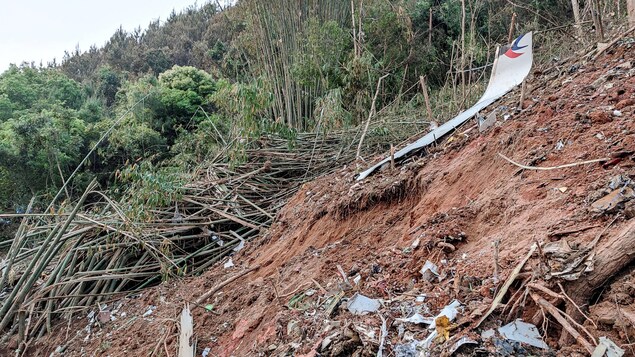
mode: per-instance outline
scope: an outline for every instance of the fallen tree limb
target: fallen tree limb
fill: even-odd
[[[555,298],[557,302],[559,300],[567,301],[565,296],[557,293],[546,287],[542,285],[534,283],[530,283],[532,284],[528,284],[528,287],[545,293],[550,296]],[[591,340],[597,346],[597,342],[593,336],[588,330],[578,323],[572,318],[569,315],[565,314],[565,317],[569,319],[576,327],[584,331],[585,333]],[[580,309],[578,307],[578,312],[582,313]],[[588,318],[584,313],[583,315]],[[549,303],[552,304],[554,303]]]
[[[505,283],[494,299],[490,308],[481,318],[474,327],[478,327],[496,308],[501,301],[516,278],[526,263],[533,254],[537,248],[537,245],[533,244],[530,249],[528,253],[525,257],[514,269],[510,275],[507,279]]]
[[[241,277],[251,272],[260,268],[260,265],[256,265],[243,271],[232,277],[220,283],[198,298],[195,302],[195,304],[201,304],[207,299],[214,294],[227,285]]]
[[[585,348],[590,354],[594,352],[594,347],[575,329],[571,325],[557,308],[550,303],[546,300],[535,293],[530,293],[531,297],[538,305],[546,310],[558,321],[565,330],[575,338],[577,342]]]
[[[556,166],[552,167],[543,167],[531,166],[523,165],[514,161],[502,154],[498,153],[499,156],[507,161],[512,164],[520,168],[530,170],[552,170],[571,167],[592,163],[608,161],[608,158],[603,158],[585,161]]]
[[[626,36],[632,32],[635,31],[635,26],[632,27],[621,34],[612,41],[608,43],[605,47],[598,51],[594,57],[593,56],[593,60],[596,60],[601,54],[614,45]]]

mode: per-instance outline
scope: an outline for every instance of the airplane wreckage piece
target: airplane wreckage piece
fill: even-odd
[[[512,44],[497,50],[498,55],[493,64],[492,73],[486,91],[476,104],[427,134],[411,144],[398,151],[394,155],[395,160],[402,160],[417,151],[433,143],[458,127],[472,117],[478,112],[494,102],[523,82],[531,70],[533,60],[532,41],[532,32],[517,37]],[[392,159],[388,157],[358,175],[357,180],[363,180]]]

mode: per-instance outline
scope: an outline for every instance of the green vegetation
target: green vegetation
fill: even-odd
[[[450,0],[278,1],[243,0],[222,11],[212,2],[173,14],[164,22],[155,21],[130,33],[118,28],[104,47],[69,53],[59,62],[42,68],[27,64],[12,67],[0,75],[0,211],[13,210],[38,194],[45,203],[56,193],[87,154],[89,158],[64,192],[71,196],[81,193],[92,177],[130,201],[135,208],[169,204],[179,193],[174,189],[195,167],[220,154],[231,162],[240,162],[247,146],[263,134],[274,134],[288,139],[291,147],[299,132],[327,132],[358,125],[368,117],[379,77],[384,77],[376,101],[380,131],[389,136],[390,118],[423,124],[425,111],[418,79],[424,75],[432,93],[435,120],[441,121],[469,105],[471,98],[478,94],[469,90],[474,82],[481,83],[487,76],[483,70],[464,72],[491,63],[496,44],[506,43],[512,12],[518,15],[514,33],[548,29],[573,22],[569,0],[519,1],[517,7],[506,1]],[[545,32],[545,36],[563,37],[576,46],[568,27]],[[110,129],[110,133],[93,153],[92,147]],[[609,13],[617,11],[609,3],[603,10]]]

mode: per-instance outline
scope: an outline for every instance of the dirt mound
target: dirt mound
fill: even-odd
[[[234,265],[220,262],[202,276],[169,283],[112,302],[88,319],[86,311],[69,321],[61,321],[53,326],[53,333],[29,345],[26,355],[48,355],[56,351],[68,355],[176,355],[178,327],[177,319],[186,301],[193,303],[212,288],[212,296],[192,306],[198,356],[207,351],[209,356],[295,355],[322,356],[375,355],[378,349],[401,356],[413,355],[415,342],[424,340],[431,330],[424,325],[402,320],[414,316],[435,316],[455,298],[461,303],[456,322],[436,329],[450,338],[431,342],[432,354],[449,354],[460,339],[466,336],[477,344],[460,346],[459,354],[518,354],[532,349],[497,337],[483,338],[481,333],[519,318],[537,325],[551,349],[567,355],[587,353],[581,343],[576,344],[532,297],[543,296],[551,306],[566,312],[579,322],[575,330],[587,329],[590,334],[581,336],[595,347],[598,337],[606,336],[632,354],[634,298],[632,266],[601,285],[589,287],[590,296],[576,295],[587,276],[595,278],[603,269],[592,262],[601,261],[604,248],[634,223],[635,207],[628,189],[634,179],[635,53],[629,43],[611,49],[596,62],[561,65],[534,74],[524,111],[515,111],[517,93],[496,104],[498,125],[483,134],[469,124],[420,158],[413,159],[394,171],[388,170],[357,183],[351,166],[303,186],[276,218],[276,222],[267,235],[231,258]],[[540,246],[522,268],[496,311],[476,328],[476,322],[487,312],[506,278],[536,243]],[[347,310],[347,302],[357,294],[381,300],[380,312],[357,316]],[[553,167],[606,157],[599,162],[546,170],[525,170],[503,159],[499,154],[523,165]],[[427,260],[439,269],[428,282],[419,272]],[[588,318],[580,318],[571,311],[571,295]],[[615,190],[620,190],[612,200],[598,201]],[[245,268],[259,268],[241,276]],[[16,348],[16,341],[9,341],[8,349]]]

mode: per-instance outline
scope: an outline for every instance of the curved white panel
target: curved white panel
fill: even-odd
[[[505,46],[498,51],[499,55],[494,62],[492,72],[488,86],[485,92],[478,102],[468,109],[411,144],[396,152],[394,156],[396,160],[404,157],[412,152],[427,146],[449,133],[473,116],[479,111],[486,107],[504,95],[522,82],[530,72],[533,60],[532,43],[532,33],[530,32],[517,38],[511,45]],[[367,177],[384,164],[390,161],[390,157],[388,157],[358,175],[357,180],[361,180]]]

